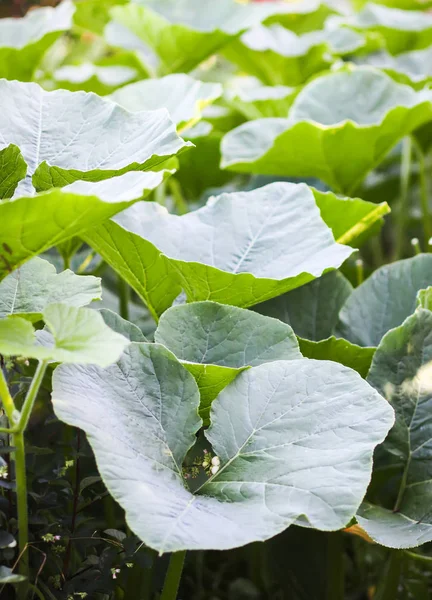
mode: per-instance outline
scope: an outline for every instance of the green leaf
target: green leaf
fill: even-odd
[[[162,182],[169,172],[160,171],[155,173],[150,172],[140,173],[133,172],[105,181],[95,183],[78,181],[61,189],[55,189],[33,196],[18,198],[0,205],[0,280],[27,260],[54,246],[82,233],[86,229],[106,219],[123,210],[135,202],[143,198]]]
[[[4,18],[0,20],[0,78],[27,81],[31,80],[42,58],[46,52],[62,34],[71,28],[74,9],[73,4],[65,0],[57,8],[47,7],[32,11],[22,18]]]
[[[353,289],[348,280],[337,270],[324,275],[305,285],[283,295],[253,307],[257,312],[279,320],[290,325],[298,336],[304,338],[315,341],[323,340],[333,334],[338,321],[339,312]]]
[[[359,30],[368,30],[380,34],[384,39],[388,50],[393,54],[424,48],[431,44],[432,26],[432,16],[429,12],[400,10],[400,9],[372,3],[368,3],[363,10],[346,21],[346,23]]]
[[[422,254],[411,258],[395,262],[377,269],[363,284],[356,288],[347,300],[340,313],[339,318],[338,331],[341,336],[354,343],[363,346],[378,346],[383,336],[391,329],[400,325],[415,310],[417,303],[417,292],[426,287],[432,280],[432,254]]]
[[[372,347],[361,347],[345,340],[331,336],[326,339],[317,342],[302,338],[298,338],[300,350],[303,356],[307,358],[319,360],[327,360],[339,363],[356,371],[365,379],[370,368],[374,354],[376,349]]]
[[[269,119],[252,121],[244,124],[227,134],[222,141],[222,167],[241,172],[274,175],[306,177],[316,177],[327,183],[333,190],[349,194],[358,187],[368,172],[379,164],[398,141],[422,125],[432,120],[432,93],[429,89],[417,92],[410,87],[397,83],[388,75],[374,68],[365,66],[356,67],[350,66],[318,78],[307,84],[294,100],[287,119]]]
[[[398,82],[413,86],[416,89],[420,90],[432,81],[432,46],[425,49],[407,52],[394,56],[384,52],[373,54],[362,59],[365,63],[382,69]]]
[[[430,408],[432,395],[431,377],[432,357],[432,315],[430,311],[420,308],[399,327],[388,332],[382,340],[376,352],[369,375],[368,380],[388,401],[396,412],[396,422],[385,441],[378,449],[376,458],[377,468],[391,469],[396,486],[393,509],[389,509],[389,492],[385,490],[386,508],[367,504],[363,505],[357,517],[359,523],[373,539],[383,545],[394,548],[414,547],[432,540],[432,517],[431,508],[432,492],[431,483],[432,477],[431,462],[432,417]]]
[[[428,288],[421,290],[417,293],[417,307],[420,307],[428,310],[432,310],[432,288],[430,285]]]
[[[112,94],[110,98],[126,109],[133,112],[144,110],[154,110],[160,108],[166,108],[170,115],[171,120],[177,125],[178,131],[184,131],[200,120],[202,116],[202,109],[222,95],[222,86],[217,83],[204,83],[184,74],[172,74],[160,79],[153,79],[145,80],[123,87]]]
[[[131,83],[140,77],[137,70],[131,66],[121,65],[109,65],[105,66],[89,63],[83,63],[79,65],[66,65],[61,67],[54,72],[52,77],[55,87],[72,91],[77,91],[82,90],[86,92],[93,92],[101,96],[109,94],[113,92],[120,87]]]
[[[105,26],[109,23],[110,17],[109,12],[112,7],[119,5],[126,4],[128,0],[75,0],[76,11],[73,20],[76,26],[85,30],[90,31],[99,35],[103,34]]]
[[[233,78],[227,83],[228,87],[225,93],[225,101],[232,108],[240,113],[249,120],[262,118],[281,117],[286,117],[289,109],[297,93],[296,89],[285,86],[265,86],[256,77],[250,77],[242,76]]]
[[[162,344],[175,354],[175,355],[194,376],[199,386],[201,398],[200,407],[200,415],[208,425],[211,403],[223,388],[248,366],[255,366],[276,360],[289,360],[301,358],[296,338],[291,328],[278,320],[269,318],[240,308],[209,302],[198,302],[191,304],[174,306],[165,312],[162,316],[155,334],[155,342]]]
[[[189,145],[179,138],[165,110],[132,114],[110,101],[91,94],[61,90],[46,92],[36,84],[5,81],[0,81],[0,102],[3,108],[0,118],[1,147],[12,143],[19,147],[28,166],[27,178],[17,187],[21,195],[33,193],[33,184],[38,191],[56,187],[61,187],[78,179],[97,181],[125,173],[131,170],[155,170],[168,159]]]
[[[25,178],[27,170],[27,166],[18,147],[12,144],[0,150],[0,201],[10,199],[14,194],[17,186],[20,181]]]
[[[221,463],[220,470],[193,495],[186,487],[182,475],[182,464],[201,424],[197,414],[199,395],[195,381],[168,350],[158,345],[131,344],[117,364],[103,370],[94,367],[60,365],[53,375],[53,400],[55,412],[60,419],[85,431],[96,457],[100,473],[109,491],[125,510],[128,525],[146,544],[162,553],[187,549],[226,549],[269,538],[286,528],[300,517],[303,523],[319,529],[332,530],[345,526],[356,510],[369,482],[373,447],[383,439],[393,422],[392,409],[359,375],[337,364],[305,360],[272,362],[244,371],[214,401],[211,414],[211,426],[206,435]]]
[[[300,2],[293,2],[279,3],[275,6],[276,12],[275,16],[270,16],[265,22],[269,24],[278,23],[284,27],[300,35],[300,34],[318,30],[322,28],[330,15],[334,15],[337,11],[327,3],[316,0],[303,0]]]
[[[351,248],[336,243],[331,232],[320,217],[313,191],[303,184],[276,183],[253,191],[221,195],[211,199],[205,207],[181,217],[169,214],[158,204],[142,203],[84,234],[84,239],[97,250],[110,265],[120,273],[145,301],[153,313],[160,314],[179,292],[179,287],[166,285],[164,295],[159,288],[162,268],[165,277],[171,273],[177,277],[189,301],[209,300],[243,307],[247,307],[300,286],[319,276],[326,270],[339,267],[352,252]]]
[[[106,367],[118,359],[129,342],[125,337],[111,330],[105,323],[101,315],[96,311],[84,308],[78,308],[61,304],[51,304],[44,309],[43,318],[48,329],[35,332],[31,323],[20,317],[11,317],[0,320],[0,353],[6,356],[22,356],[44,360],[51,360],[57,362],[78,363],[82,364],[87,363]]]
[[[326,42],[313,34],[299,36],[279,25],[275,24],[269,27],[259,25],[248,31],[225,47],[223,53],[226,58],[236,64],[245,72],[258,78],[268,85],[276,85],[297,86],[308,80],[312,75],[329,67],[333,60]]]
[[[132,342],[145,342],[146,338],[138,326],[124,319],[114,312],[108,309],[100,309],[100,313],[105,323],[114,331],[124,336]]]
[[[6,566],[2,565],[0,568],[0,584],[18,584],[26,581],[26,577],[17,573],[13,573],[12,569]]]
[[[100,279],[92,276],[82,276],[76,275],[69,269],[57,274],[55,267],[47,261],[40,258],[34,258],[6,277],[0,284],[0,318],[10,315],[21,315],[32,321],[36,321],[42,318],[43,311],[47,305],[58,302],[77,307],[84,306],[95,300],[101,299],[102,290]]]
[[[374,5],[378,4],[387,6],[391,8],[395,8],[405,10],[423,10],[427,8],[432,5],[431,0],[375,0]],[[368,3],[368,0],[353,0],[354,6],[358,9],[362,8],[366,4]]]

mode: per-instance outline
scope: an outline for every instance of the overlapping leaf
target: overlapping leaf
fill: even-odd
[[[58,362],[75,363],[83,364],[88,363],[105,367],[117,360],[129,342],[125,337],[111,330],[104,322],[101,315],[97,311],[60,304],[50,304],[44,308],[42,315],[48,329],[36,333],[31,323],[20,317],[11,317],[0,320],[0,354],[7,356],[21,356]]]
[[[114,331],[121,334],[132,342],[143,342],[147,341],[144,335],[138,326],[124,319],[114,312],[104,308],[99,311],[105,323]]]
[[[69,269],[57,274],[55,267],[47,261],[40,258],[34,258],[6,277],[0,284],[0,318],[10,315],[21,315],[33,321],[41,320],[43,311],[48,305],[58,302],[72,306],[80,307],[89,304],[94,300],[100,299],[102,291],[100,279],[92,276],[82,276],[76,275]]]
[[[77,91],[94,92],[101,96],[110,94],[120,87],[131,83],[139,78],[139,73],[133,66],[125,65],[108,65],[104,66],[86,62],[79,65],[66,65],[56,70],[53,75],[53,82],[55,87],[72,91]]]
[[[12,144],[0,150],[0,201],[10,199],[14,194],[19,182],[25,178],[27,170],[27,166],[18,147]]]
[[[162,182],[166,174],[163,170],[158,172],[130,173],[101,182],[76,182],[61,189],[55,189],[33,196],[23,197],[0,204],[0,280],[24,262],[53,246],[79,235],[86,229],[110,217],[144,197]]]
[[[410,259],[395,262],[377,269],[363,284],[356,288],[347,300],[340,313],[340,320],[338,326],[338,331],[345,339],[362,346],[378,346],[383,336],[391,329],[400,325],[416,308],[418,291],[428,286],[432,281],[432,254],[422,254]]]
[[[432,454],[432,419],[430,410],[432,395],[432,312],[420,308],[399,327],[388,332],[382,340],[376,352],[369,375],[368,380],[388,401],[395,410],[396,422],[384,443],[378,448],[375,460],[377,469],[391,471],[392,487],[387,483],[384,507],[365,503],[361,508],[357,518],[359,523],[373,539],[386,546],[397,548],[414,547],[432,540],[432,516],[431,512],[432,486],[431,458]],[[388,499],[389,489],[394,491],[393,499]]]
[[[221,469],[193,495],[186,489],[182,474],[182,463],[202,422],[197,415],[199,395],[195,381],[168,350],[158,345],[131,344],[117,364],[103,370],[93,367],[63,365],[56,369],[53,380],[53,399],[55,412],[60,419],[85,431],[96,455],[101,475],[110,492],[125,510],[129,526],[146,544],[162,553],[184,549],[226,549],[269,538],[287,527],[299,517],[315,528],[330,530],[345,526],[360,502],[369,480],[373,447],[383,439],[393,422],[392,411],[386,402],[355,373],[337,364],[306,360],[278,361],[252,368],[242,373],[214,401],[211,413],[211,426],[206,435],[221,463]]]
[[[151,170],[161,165],[188,145],[179,137],[165,110],[132,114],[110,101],[91,94],[61,90],[46,92],[36,84],[10,81],[0,81],[0,102],[3,108],[0,117],[1,148],[14,144],[19,147],[28,166],[27,177],[19,186],[20,195],[33,193],[33,186],[40,191],[55,187],[61,187],[78,179],[97,181],[118,175],[131,170]]]
[[[25,81],[31,80],[42,58],[48,49],[58,39],[61,34],[71,28],[74,9],[72,2],[65,0],[57,8],[47,7],[31,11],[24,17],[20,19],[12,18],[4,18],[0,20],[0,77]]]
[[[424,49],[407,52],[394,56],[384,52],[373,54],[363,59],[368,64],[378,67],[384,70],[396,80],[402,83],[411,85],[417,89],[421,89],[432,80],[432,46]]]
[[[334,190],[350,193],[359,185],[367,173],[381,162],[392,147],[406,135],[432,120],[432,94],[429,90],[415,91],[410,87],[397,83],[388,75],[374,68],[365,66],[356,68],[349,67],[316,79],[310,83],[297,95],[286,119],[272,119],[258,120],[244,124],[226,135],[222,143],[222,166],[236,171],[276,175],[307,177],[314,176],[329,184]]]
[[[211,403],[220,391],[242,371],[250,366],[255,366],[276,360],[291,360],[301,358],[296,338],[291,327],[275,319],[270,318],[236,307],[223,305],[212,302],[199,302],[173,307],[163,314],[155,334],[155,341],[167,347],[179,359],[195,378],[201,391],[200,414],[206,424],[208,422]]]
[[[297,92],[295,88],[284,86],[265,86],[256,77],[235,77],[229,83],[225,95],[225,99],[229,106],[241,113],[249,120],[272,117],[286,117]]]
[[[148,79],[123,87],[112,94],[110,98],[126,109],[133,112],[144,110],[155,110],[159,108],[166,108],[170,115],[171,120],[177,125],[179,130],[185,130],[198,121],[201,117],[203,108],[222,95],[222,85],[215,83],[204,83],[184,74],[172,74],[160,79]]]
[[[84,237],[128,282],[146,302],[154,315],[163,313],[183,286],[189,301],[210,300],[242,307],[246,307],[298,287],[320,275],[327,269],[336,268],[352,253],[352,249],[335,242],[333,235],[320,216],[313,191],[303,184],[276,183],[250,192],[227,194],[211,199],[205,207],[180,217],[170,214],[157,204],[141,203],[110,221],[85,233]],[[171,273],[179,279],[178,287],[163,278]]]

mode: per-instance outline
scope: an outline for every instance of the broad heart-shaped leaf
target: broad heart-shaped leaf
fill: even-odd
[[[297,340],[291,327],[275,319],[269,318],[244,309],[210,302],[196,302],[172,307],[163,314],[155,334],[155,342],[162,344],[175,354],[175,355],[194,376],[200,389],[200,415],[208,425],[211,403],[220,391],[248,366],[255,366],[276,360],[290,360],[302,358],[298,346]]]
[[[114,312],[108,309],[100,309],[100,313],[105,323],[114,331],[121,334],[132,342],[145,342],[147,341],[144,335],[138,326],[124,319]]]
[[[388,332],[382,340],[376,352],[369,375],[368,380],[388,401],[396,412],[396,422],[385,441],[377,450],[375,461],[377,469],[391,470],[396,486],[392,509],[368,505],[363,506],[357,518],[359,523],[373,539],[386,546],[397,548],[414,547],[432,540],[432,515],[431,511],[432,491],[432,415],[431,411],[432,387],[432,312],[420,308],[400,326]],[[388,503],[388,490],[385,497]]]
[[[42,313],[47,305],[59,302],[72,306],[80,307],[89,304],[93,301],[101,298],[102,291],[100,279],[92,276],[82,276],[76,275],[69,269],[57,274],[55,267],[46,260],[36,257],[6,277],[0,284],[0,318],[10,315],[21,315],[35,322],[42,317]]]
[[[228,83],[224,98],[225,102],[232,108],[240,113],[249,120],[260,118],[282,117],[286,117],[297,92],[295,88],[284,86],[265,86],[258,79],[254,77],[241,76],[232,78]]]
[[[152,170],[189,145],[179,138],[166,110],[155,111],[132,114],[111,101],[92,94],[62,90],[47,92],[36,84],[2,80],[0,84],[0,102],[2,109],[0,116],[1,148],[13,143],[19,147],[28,166],[27,177],[17,188],[21,195],[33,193],[33,186],[40,191],[55,187],[61,187],[78,179],[97,181],[125,173],[131,170]]]
[[[10,199],[14,194],[19,182],[26,177],[27,166],[18,147],[12,144],[0,150],[0,201]]]
[[[363,10],[346,21],[346,23],[360,30],[368,30],[373,31],[382,35],[389,51],[393,54],[424,48],[431,45],[432,27],[432,15],[427,12],[402,10],[372,3],[368,3]]]
[[[326,42],[308,34],[301,37],[277,24],[276,24],[269,27],[259,25],[249,30],[226,46],[223,52],[225,57],[239,66],[244,72],[257,77],[268,85],[276,85],[297,86],[308,80],[312,75],[329,67],[333,60]]]
[[[159,288],[163,266],[177,276],[187,296],[188,301],[211,300],[225,304],[246,307],[298,287],[319,276],[326,270],[339,267],[354,250],[335,242],[332,233],[320,217],[313,191],[304,184],[275,183],[253,191],[227,194],[210,199],[205,207],[180,217],[170,214],[158,204],[141,203],[133,210],[124,211],[115,221],[111,220],[85,233],[84,239],[97,250],[111,266],[118,271],[147,303],[154,313],[161,313],[169,298],[161,297]],[[179,291],[178,286],[166,291],[172,301]]]
[[[332,271],[303,286],[253,307],[257,312],[279,320],[290,325],[298,336],[304,338],[315,341],[323,340],[333,334],[338,321],[339,312],[347,299],[351,295],[353,287],[343,275],[337,271]]]
[[[74,9],[72,2],[65,0],[57,8],[47,7],[31,11],[24,17],[20,19],[14,18],[4,18],[0,20],[0,78],[13,79],[24,81],[31,80],[43,56],[48,49],[59,37],[63,33],[71,28]]]
[[[366,63],[384,70],[395,80],[405,84],[411,85],[416,89],[421,89],[432,80],[432,46],[425,49],[412,51],[403,53],[396,56],[383,52],[372,54],[361,60]]]
[[[363,378],[367,377],[376,348],[372,347],[361,347],[341,338],[337,338],[333,335],[325,339],[317,342],[302,338],[298,338],[300,350],[304,357],[312,359],[337,362],[358,372]]]
[[[182,477],[182,464],[202,422],[197,415],[200,394],[193,378],[164,347],[152,344],[131,344],[117,364],[103,370],[93,367],[61,365],[53,375],[53,409],[60,419],[85,431],[95,454],[100,473],[109,491],[125,510],[128,525],[146,544],[162,553],[184,549],[226,549],[269,538],[286,528],[301,516],[303,522],[324,530],[338,529],[348,522],[360,503],[370,478],[373,447],[382,440],[393,423],[392,409],[359,375],[337,364],[303,359],[272,362],[244,371],[214,401],[211,413],[211,426],[206,435],[221,462],[221,469],[193,495],[188,490]]]
[[[51,304],[44,309],[42,316],[49,330],[35,332],[30,322],[20,317],[11,317],[0,320],[0,354],[7,356],[23,356],[40,360],[49,360],[57,362],[96,364],[105,367],[119,359],[124,349],[130,343],[128,339],[110,329],[105,323],[101,315],[96,311],[85,308],[79,308],[62,304]]]
[[[179,130],[183,131],[200,120],[203,108],[222,95],[222,86],[217,83],[207,83],[199,81],[185,74],[173,74],[162,78],[145,80],[123,87],[112,94],[110,98],[129,111],[154,110],[160,108],[166,108],[170,115],[171,120],[176,124]]]
[[[357,67],[350,66],[314,80],[304,87],[294,101],[287,119],[269,119],[252,121],[244,124],[227,134],[222,141],[222,167],[240,172],[303,177],[317,177],[331,186],[333,190],[350,194],[358,186],[369,171],[380,163],[398,141],[422,125],[432,120],[432,91],[426,90],[417,92],[410,87],[397,83],[388,75],[372,67],[363,66]]]
[[[79,235],[86,229],[128,207],[134,202],[143,198],[162,182],[169,172],[161,171],[155,173],[151,172],[133,172],[101,182],[76,182],[61,189],[55,189],[33,196],[19,198],[0,204],[0,280],[24,262],[53,246]]]
[[[432,254],[422,254],[411,258],[395,262],[377,269],[365,282],[355,289],[344,305],[339,316],[340,320],[337,329],[341,336],[354,343],[364,346],[377,346],[384,335],[391,329],[400,325],[415,310],[417,303],[417,292],[432,283]]]

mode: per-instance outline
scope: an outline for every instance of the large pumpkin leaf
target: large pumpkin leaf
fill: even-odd
[[[131,170],[149,170],[159,166],[188,145],[179,137],[165,110],[132,114],[110,101],[91,94],[61,90],[46,92],[36,84],[7,81],[0,81],[0,102],[2,106],[0,117],[1,148],[13,144],[19,147],[28,167],[27,176],[18,189],[21,195],[33,193],[33,186],[40,191],[55,187],[61,187],[78,179],[97,181],[119,175]]]
[[[224,98],[225,102],[232,108],[240,113],[249,120],[261,118],[274,117],[286,117],[297,92],[295,88],[284,86],[265,86],[255,77],[249,77],[243,76],[233,78],[227,83],[227,87]]]
[[[13,314],[24,316],[35,322],[42,318],[42,313],[47,305],[59,302],[72,306],[80,307],[90,303],[94,300],[100,299],[102,292],[100,279],[92,276],[82,276],[76,275],[69,269],[57,274],[55,267],[46,260],[36,257],[6,277],[0,284],[0,318]]]
[[[120,87],[131,83],[139,78],[139,74],[137,70],[131,66],[123,65],[110,65],[104,66],[86,62],[79,65],[65,65],[56,70],[52,76],[52,83],[55,87],[72,91],[78,91],[93,92],[101,96],[110,94]]]
[[[31,323],[25,319],[15,316],[0,320],[0,354],[7,356],[20,356],[58,362],[95,364],[105,367],[117,360],[129,342],[127,338],[111,330],[104,322],[103,318],[97,311],[60,304],[51,304],[44,309],[42,315],[48,329],[35,332]]]
[[[255,366],[276,360],[289,360],[301,358],[298,343],[291,327],[279,321],[236,307],[223,305],[212,302],[198,302],[190,304],[179,305],[169,309],[162,315],[155,334],[155,342],[162,344],[175,354],[196,379],[201,394],[200,414],[207,425],[211,403],[224,387],[248,366]]]
[[[12,18],[4,18],[0,20],[0,77],[25,81],[31,80],[43,56],[48,49],[59,37],[63,33],[71,28],[74,9],[72,2],[65,0],[57,8],[47,7],[31,11],[24,17],[20,19]]]
[[[182,475],[182,463],[202,422],[197,415],[199,396],[195,381],[168,350],[158,345],[131,344],[117,364],[103,370],[93,367],[63,365],[56,369],[53,379],[53,399],[55,412],[60,419],[85,431],[95,453],[101,475],[110,492],[125,510],[129,526],[146,544],[162,553],[184,549],[226,549],[269,538],[286,528],[298,518],[316,528],[330,530],[344,526],[358,507],[370,477],[372,452],[393,423],[393,414],[388,404],[357,374],[337,364],[305,360],[277,361],[252,368],[240,374],[214,401],[211,414],[212,425],[206,434],[221,462],[220,470],[193,495],[186,487]]]
[[[265,119],[246,123],[227,134],[222,142],[222,167],[241,172],[303,177],[314,176],[329,184],[334,190],[349,193],[355,190],[369,171],[380,163],[398,141],[422,125],[432,120],[432,91],[426,90],[417,92],[410,87],[397,83],[388,75],[369,66],[355,67],[350,66],[314,80],[303,88],[294,100],[287,119]]]
[[[396,80],[406,84],[411,85],[417,89],[421,89],[432,80],[432,46],[425,49],[407,52],[394,56],[385,52],[376,53],[366,57],[363,59],[366,63],[384,70]]]
[[[0,150],[0,201],[10,199],[14,194],[19,182],[25,178],[27,170],[27,166],[18,147],[12,144]]]
[[[269,27],[259,25],[246,32],[239,38],[227,45],[223,52],[225,57],[238,65],[243,71],[258,78],[268,85],[281,85],[294,86],[299,85],[306,81],[314,74],[329,67],[333,60],[326,42],[318,37],[310,34],[299,36],[279,25],[275,24]]]
[[[372,3],[368,3],[363,10],[346,21],[350,25],[357,29],[373,31],[382,35],[389,51],[393,54],[424,48],[431,44],[432,26],[432,15],[427,12],[402,10],[397,8],[389,7]]]
[[[298,336],[304,338],[315,341],[322,340],[332,335],[338,322],[339,311],[352,292],[353,288],[349,281],[340,273],[336,271],[326,274],[303,286],[253,307],[257,312],[279,320],[290,325]]]
[[[337,329],[341,336],[354,343],[364,346],[378,346],[383,336],[391,329],[400,325],[416,308],[418,291],[432,283],[432,254],[423,254],[411,258],[395,262],[377,269],[363,284],[356,288],[347,300],[340,313],[340,319]]]
[[[134,202],[143,198],[162,182],[166,174],[163,170],[155,173],[149,172],[141,173],[133,172],[105,181],[92,183],[78,181],[61,189],[55,189],[33,196],[19,198],[0,204],[0,280],[14,269],[30,258],[37,255],[51,247],[80,234],[86,229],[110,217],[129,206]]]
[[[169,214],[157,204],[141,203],[132,210],[124,211],[119,217],[85,233],[84,237],[128,282],[147,303],[154,313],[161,313],[169,298],[158,290],[163,265],[177,275],[189,301],[208,300],[245,307],[295,288],[321,275],[325,270],[338,267],[352,252],[351,248],[336,243],[331,232],[320,217],[313,191],[303,184],[276,183],[253,191],[222,195],[211,199],[205,207],[181,217]],[[167,293],[172,301],[180,288],[173,286]]]
[[[356,371],[364,378],[367,377],[376,348],[372,347],[361,347],[341,338],[337,338],[333,335],[325,339],[318,342],[303,338],[298,338],[300,350],[303,356],[311,359],[331,361],[339,363]]]
[[[118,314],[108,309],[104,308],[99,311],[105,323],[114,331],[121,334],[132,342],[146,342],[146,339],[140,328],[136,325],[119,316]]]
[[[432,3],[431,0],[375,0],[374,4],[384,5],[392,8],[396,8],[404,10],[422,10],[429,7]],[[353,0],[354,6],[358,9],[362,8],[366,4],[368,3],[368,0]]]
[[[396,486],[392,509],[388,507],[388,491],[386,492],[387,508],[367,504],[363,505],[357,518],[359,523],[373,539],[384,545],[395,548],[414,547],[432,540],[432,515],[431,510],[432,492],[431,483],[432,477],[431,462],[432,444],[432,414],[430,409],[432,394],[431,378],[432,366],[432,312],[420,308],[399,327],[388,332],[382,340],[376,352],[369,375],[368,380],[388,401],[396,412],[396,422],[385,441],[377,450],[376,465],[378,469],[391,469]]]
[[[205,83],[184,74],[172,74],[160,79],[153,79],[145,80],[123,87],[112,94],[110,98],[129,111],[154,110],[160,108],[166,108],[170,115],[171,120],[177,125],[178,129],[182,131],[194,124],[201,118],[203,108],[222,95],[222,86],[217,83]]]

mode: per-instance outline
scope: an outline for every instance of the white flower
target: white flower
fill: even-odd
[[[213,465],[211,468],[211,474],[214,475],[218,472],[220,467],[216,465]]]
[[[220,460],[218,456],[214,456],[211,461],[211,465],[219,467],[220,465]]]

